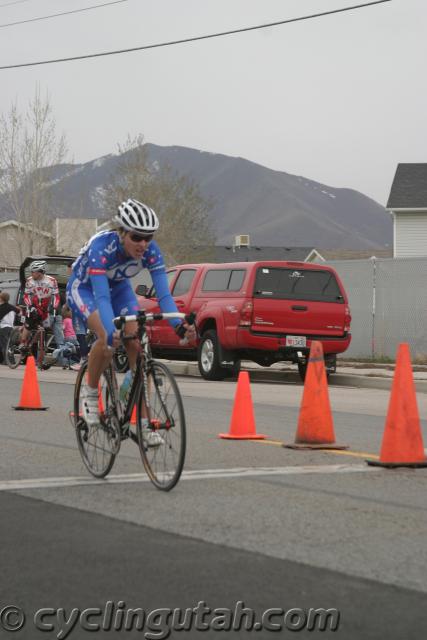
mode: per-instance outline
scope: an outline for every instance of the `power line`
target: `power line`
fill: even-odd
[[[199,36],[192,37],[184,39],[135,47],[119,50],[75,56],[71,57],[10,65],[0,66],[0,70],[43,65],[107,56],[127,53],[193,42],[209,39],[272,27],[325,16],[349,11],[393,1],[391,0],[376,0],[371,2],[315,14],[259,25]]]
[[[2,4],[1,3],[0,8],[9,6],[26,2],[31,1],[29,0],[14,0],[13,2],[9,2],[5,4]]]
[[[102,4],[68,11],[55,14],[28,19],[10,23],[4,24],[0,24],[0,28],[8,27],[34,22],[71,14],[82,12],[107,6],[124,2],[128,2],[130,0],[113,0],[113,1]]]

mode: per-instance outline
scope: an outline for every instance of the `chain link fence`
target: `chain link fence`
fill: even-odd
[[[427,258],[414,258],[380,259],[373,258],[368,260],[352,260],[332,261],[328,262],[339,274],[348,295],[352,319],[351,327],[352,343],[344,355],[359,358],[395,358],[398,345],[402,342],[409,343],[413,360],[427,361]]]

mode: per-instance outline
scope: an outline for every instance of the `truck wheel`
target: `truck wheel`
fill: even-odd
[[[237,378],[240,372],[241,368],[241,361],[239,360],[235,360],[233,366],[230,368],[226,368],[222,369],[224,370],[225,377],[230,378]]]
[[[307,371],[307,367],[308,365],[304,363],[298,363],[298,369],[300,377],[303,383],[305,381]],[[326,369],[326,375],[328,382],[331,374],[331,372]]]
[[[307,369],[307,364],[305,363],[298,363],[298,370],[300,377],[303,383],[305,380]]]
[[[202,335],[198,349],[198,367],[202,377],[207,380],[223,380],[227,375],[227,370],[220,366],[219,361],[219,343],[216,331],[212,330],[208,330]]]

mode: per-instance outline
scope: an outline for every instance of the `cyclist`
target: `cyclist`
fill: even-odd
[[[72,266],[72,273],[67,285],[67,302],[73,313],[73,323],[76,330],[88,327],[98,336],[89,353],[87,382],[82,388],[81,396],[84,419],[90,427],[99,424],[98,385],[101,374],[110,364],[114,349],[119,343],[119,332],[115,330],[113,320],[115,316],[137,313],[139,307],[129,279],[145,268],[149,271],[155,288],[160,307],[163,312],[174,312],[178,311],[169,289],[163,257],[153,236],[159,227],[159,221],[155,212],[148,206],[134,199],[129,199],[119,205],[117,214],[113,217],[113,229],[102,231],[93,236],[81,250],[78,257]],[[131,369],[135,368],[139,345],[137,340],[128,340],[125,344]],[[189,339],[194,339],[195,329],[179,319],[171,319],[170,323],[180,335],[185,330]],[[126,324],[125,333],[135,334],[138,325],[134,322]],[[162,439],[152,431],[151,446],[161,444]]]
[[[49,315],[51,304],[55,310],[59,307],[60,300],[57,280],[53,277],[46,274],[47,268],[47,263],[43,260],[34,260],[30,265],[31,276],[26,280],[23,299],[25,305],[27,309],[27,319],[22,329],[21,338],[21,346],[25,346],[26,341],[30,330],[35,328],[42,323],[45,328],[49,328],[51,323]]]

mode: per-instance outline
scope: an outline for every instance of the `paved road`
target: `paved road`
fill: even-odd
[[[51,408],[45,413],[16,413],[9,408],[19,395],[18,373],[1,369],[0,430],[0,499],[2,510],[2,606],[13,603],[27,611],[27,623],[23,630],[2,637],[28,638],[57,637],[60,625],[55,621],[55,632],[35,631],[30,618],[39,607],[103,608],[108,601],[124,601],[123,608],[195,607],[200,600],[213,609],[224,606],[234,611],[239,600],[255,610],[260,621],[263,610],[271,608],[337,608],[342,613],[336,638],[420,638],[427,629],[424,600],[427,589],[425,531],[427,470],[390,472],[371,468],[364,464],[364,455],[378,453],[388,399],[385,390],[330,389],[337,439],[350,445],[348,453],[297,452],[280,447],[282,441],[293,441],[302,387],[298,385],[251,385],[258,431],[272,436],[268,442],[229,442],[217,439],[217,433],[228,430],[235,386],[231,383],[207,383],[199,379],[180,379],[188,418],[190,436],[185,476],[173,493],[163,495],[144,480],[136,447],[126,442],[108,483],[96,483],[88,477],[79,458],[70,424],[64,419],[71,393],[69,372],[56,371],[57,383],[41,382],[42,399]],[[144,637],[145,631],[100,632],[103,637]],[[170,637],[217,637],[219,632],[193,630]],[[90,635],[76,625],[68,637],[81,639]],[[274,632],[265,629],[251,633],[263,639],[274,637]],[[419,398],[420,416],[427,417],[427,399]],[[300,637],[313,637],[314,632],[302,631]],[[293,634],[285,629],[280,637]]]

